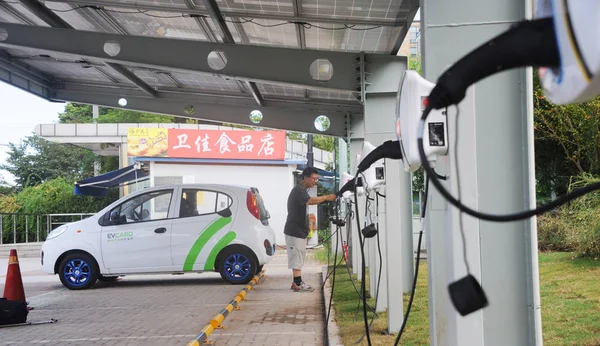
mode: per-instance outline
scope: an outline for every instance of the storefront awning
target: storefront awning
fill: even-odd
[[[320,184],[325,188],[332,190],[334,189],[335,181],[339,175],[340,174],[336,172],[332,172],[322,169],[316,168],[318,172]],[[307,167],[304,163],[303,165],[297,165],[297,170],[301,172],[303,170]]]
[[[332,172],[325,170],[317,168],[316,168],[320,177],[333,177],[339,175],[338,173]],[[297,169],[300,171],[304,170],[306,167],[305,163],[301,165],[297,165]]]
[[[116,187],[131,182],[137,182],[145,180],[149,178],[148,174],[141,169],[141,163],[134,163],[136,164],[124,168],[93,177],[82,180],[75,183],[74,194],[80,195],[97,196],[106,196],[108,188]]]

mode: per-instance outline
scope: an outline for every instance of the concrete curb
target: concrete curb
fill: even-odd
[[[330,312],[329,320],[327,322],[327,328],[328,334],[323,337],[328,339],[328,346],[343,346],[343,343],[339,335],[339,329],[335,321],[335,310],[333,305]],[[325,309],[324,312],[324,316],[326,319],[329,306],[329,299],[331,295],[331,290],[330,281],[327,281],[323,288],[323,297]],[[328,271],[328,267],[324,266],[322,270],[322,282],[325,282],[327,275]]]
[[[254,276],[250,282],[234,298],[223,310],[212,318],[209,322],[201,331],[194,340],[188,342],[187,346],[196,346],[213,344],[214,342],[209,341],[208,338],[214,330],[224,328],[222,324],[226,317],[234,310],[240,310],[239,303],[244,300],[248,292],[253,289],[256,284],[260,283],[265,274],[264,269],[262,272]]]

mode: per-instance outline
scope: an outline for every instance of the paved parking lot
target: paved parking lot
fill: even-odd
[[[140,276],[128,276],[114,283],[97,283],[92,289],[80,291],[71,291],[62,286],[57,276],[49,276],[35,269],[31,259],[20,259],[27,299],[34,308],[28,315],[28,322],[44,320],[52,318],[57,319],[58,323],[50,324],[4,328],[0,329],[0,345],[29,345],[34,344],[57,345],[184,345],[196,336],[203,326],[237,294],[242,287],[224,283],[218,273],[190,274],[180,276],[164,275]],[[4,270],[0,274],[0,292],[4,290],[6,264],[4,259],[0,264]]]
[[[233,312],[223,323],[228,328],[216,330],[209,339],[215,341],[216,345],[297,346],[323,346],[324,324],[322,294],[319,290],[321,281],[321,266],[317,265],[309,256],[302,275],[303,279],[315,288],[315,292],[294,292],[289,289],[292,281],[291,271],[287,269],[287,258],[284,250],[278,250],[279,252],[270,264],[265,266],[266,276],[264,281],[248,294],[248,299],[242,302],[242,310]]]
[[[57,319],[57,323],[40,325],[0,328],[0,346],[15,345],[185,345],[196,336],[205,325],[233,299],[244,286],[225,284],[218,273],[190,274],[177,276],[163,275],[127,276],[114,283],[97,283],[91,290],[71,291],[62,286],[57,276],[46,275],[39,268],[39,259],[23,258],[20,263],[27,299],[34,308],[28,316],[28,322]],[[320,282],[320,266],[309,261],[302,277],[318,289],[311,293],[295,293],[290,290],[291,278],[283,249],[265,269],[267,275],[240,305],[242,309],[229,315],[223,324],[228,328],[215,330],[209,339],[215,341],[217,345],[279,345],[298,346],[321,345],[323,336],[323,320],[321,294],[318,290]],[[0,293],[3,292],[7,265],[7,259],[0,259]]]

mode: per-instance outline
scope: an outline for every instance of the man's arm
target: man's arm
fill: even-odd
[[[313,205],[320,204],[324,202],[330,201],[334,201],[336,198],[335,194],[328,194],[330,195],[326,195],[314,197],[310,197],[306,203],[308,205]]]

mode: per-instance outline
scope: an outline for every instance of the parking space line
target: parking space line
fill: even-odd
[[[208,339],[214,330],[224,328],[222,323],[229,314],[235,309],[239,309],[239,305],[242,300],[244,300],[248,292],[253,289],[256,284],[260,283],[265,274],[264,275],[264,270],[254,277],[245,288],[241,290],[235,298],[218,314],[214,317],[209,322],[194,339],[188,342],[186,346],[198,346],[212,343]]]

